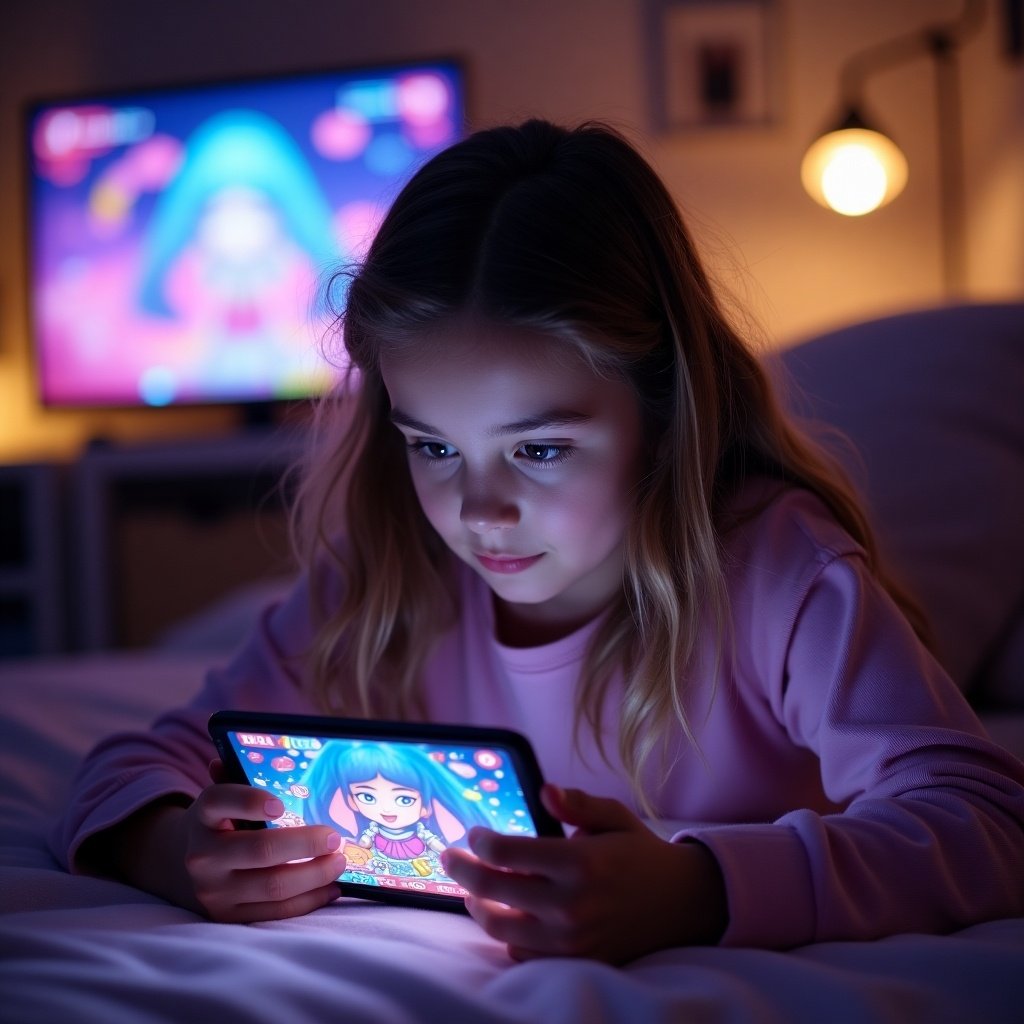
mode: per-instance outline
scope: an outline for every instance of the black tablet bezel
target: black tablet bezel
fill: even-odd
[[[256,732],[303,737],[354,739],[493,747],[508,755],[522,784],[523,798],[538,836],[565,837],[560,823],[550,815],[540,802],[539,793],[543,778],[534,752],[528,740],[518,733],[508,729],[432,723],[418,723],[224,710],[214,713],[209,720],[209,732],[219,755],[226,768],[229,781],[252,785],[228,737],[229,732]],[[339,883],[342,895],[410,906],[465,912],[463,896],[413,892],[346,881]],[[266,822],[246,822],[239,825],[254,828],[269,827]]]

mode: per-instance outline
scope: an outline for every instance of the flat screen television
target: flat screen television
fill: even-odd
[[[314,307],[318,285],[331,270],[362,255],[387,205],[419,163],[463,135],[464,85],[460,64],[447,60],[88,96],[32,104],[27,116],[29,299],[32,340],[41,400],[51,407],[123,407],[218,403],[263,403],[307,397],[324,391],[337,371],[320,358],[317,346],[325,326]]]

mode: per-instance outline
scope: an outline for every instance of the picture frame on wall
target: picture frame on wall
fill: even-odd
[[[658,0],[652,40],[660,52],[655,63],[660,69],[657,103],[662,127],[670,131],[767,125],[778,118],[777,86],[776,15],[774,0]]]

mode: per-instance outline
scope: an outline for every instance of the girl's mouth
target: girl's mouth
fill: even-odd
[[[543,556],[543,554],[522,557],[496,556],[486,555],[474,552],[474,556],[483,567],[490,572],[501,574],[514,574],[522,572],[536,564]]]
[[[397,814],[382,814],[381,817],[389,824],[393,823],[397,818]]]

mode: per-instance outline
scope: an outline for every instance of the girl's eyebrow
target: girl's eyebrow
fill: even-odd
[[[375,787],[368,783],[353,783],[349,789],[353,792],[362,792],[360,791],[376,792]],[[406,787],[398,785],[393,787],[392,792],[407,793],[418,793],[419,791],[411,787]]]
[[[493,428],[488,431],[489,436],[498,437],[554,427],[571,425],[592,420],[592,415],[572,410],[553,409]],[[436,436],[444,436],[444,432],[431,425],[415,419],[397,408],[393,408],[391,412],[392,422],[424,434]]]

